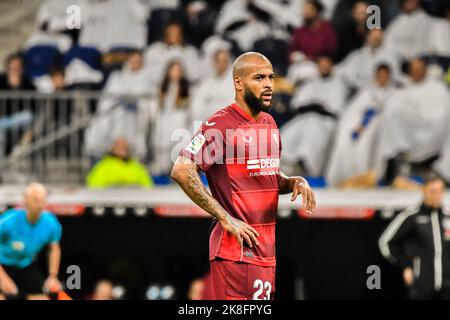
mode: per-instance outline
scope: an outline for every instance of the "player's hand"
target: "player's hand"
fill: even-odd
[[[62,290],[62,286],[60,282],[56,276],[49,276],[46,280],[44,284],[44,288],[50,292],[57,292],[61,290]]]
[[[221,220],[220,222],[223,228],[234,236],[242,249],[244,240],[248,245],[251,249],[255,245],[259,245],[257,238],[259,234],[254,228],[242,221],[238,219],[234,218],[228,214],[225,219]]]
[[[295,182],[294,183],[291,201],[295,201],[300,193],[302,196],[302,203],[307,213],[312,214],[314,211],[316,206],[316,202],[314,193],[306,180],[302,178],[296,178]]]
[[[407,286],[411,286],[412,285],[414,280],[414,276],[413,271],[411,267],[408,267],[404,269],[403,274],[404,281]]]
[[[7,276],[0,279],[0,288],[2,292],[6,295],[10,295],[14,296],[18,294],[18,289],[16,285],[12,279],[9,277]]]

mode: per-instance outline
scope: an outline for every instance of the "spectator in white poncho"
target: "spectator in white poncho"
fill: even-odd
[[[396,55],[393,51],[386,48],[383,43],[384,32],[380,29],[373,29],[368,32],[365,45],[361,48],[354,51],[348,55],[346,59],[337,66],[336,69],[346,85],[353,89],[359,89],[373,82],[373,77],[376,67],[381,63],[388,64],[391,71],[391,75],[394,80],[397,79],[400,69],[399,62]]]
[[[197,122],[196,128],[211,115],[220,109],[230,104],[234,101],[234,89],[232,81],[232,76],[230,58],[230,53],[226,50],[218,50],[214,56],[214,60],[215,74],[204,79],[195,90],[192,96],[192,102],[191,106],[192,116],[192,121]]]
[[[386,39],[385,39],[387,48],[394,51],[403,59],[408,60],[415,57],[426,55],[429,53],[429,40],[433,19],[420,6],[420,0],[402,0],[402,13],[395,18],[388,27],[386,33]]]
[[[425,62],[420,59],[415,59],[409,62],[409,71],[410,83],[403,89],[394,94],[387,104],[380,120],[380,147],[376,162],[377,174],[384,179],[387,185],[401,186],[405,180],[407,164],[412,162],[416,163],[425,161],[439,154],[448,135],[448,129],[450,121],[450,98],[448,89],[441,81],[427,75]]]
[[[195,82],[201,74],[199,69],[200,63],[198,52],[196,48],[184,43],[183,30],[180,24],[176,23],[170,23],[165,27],[163,40],[152,44],[145,52],[145,60],[150,69],[149,70],[158,83],[162,82],[164,78],[166,69],[171,61],[178,60],[186,72],[186,78],[191,82]]]
[[[331,58],[323,56],[318,59],[318,68],[320,73],[320,77],[296,89],[291,103],[293,108],[297,109],[298,115],[284,125],[280,132],[283,139],[283,160],[285,166],[291,170],[299,165],[303,174],[317,176],[322,174],[328,157],[331,142],[336,125],[336,120],[344,109],[344,103],[346,96],[346,90],[340,78],[333,73],[333,63]]]
[[[374,167],[373,160],[377,151],[379,133],[379,121],[387,100],[389,99],[394,90],[392,83],[391,71],[388,65],[381,63],[376,69],[373,82],[362,89],[350,102],[348,108],[340,118],[332,151],[326,173],[326,180],[330,186],[353,187],[374,187],[377,182],[373,173]]]
[[[156,87],[155,83],[144,67],[142,52],[136,50],[128,59],[122,70],[117,71],[110,75],[97,108],[97,114],[86,131],[86,146],[87,154],[95,158],[100,158],[108,151],[108,147],[119,137],[123,137],[130,142],[132,148],[137,156],[142,160],[146,158],[147,154],[147,139],[146,137],[150,121],[156,109],[152,99],[156,93]]]
[[[169,174],[173,164],[172,159],[176,159],[179,148],[175,146],[179,143],[178,138],[189,130],[190,119],[189,100],[189,86],[182,64],[177,60],[169,62],[160,90],[158,105],[158,110],[152,131],[151,141],[154,149],[153,152],[154,157],[152,173],[157,174]]]

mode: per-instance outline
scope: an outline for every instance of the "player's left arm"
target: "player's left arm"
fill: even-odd
[[[302,201],[307,213],[313,213],[316,206],[316,202],[314,193],[306,180],[302,177],[298,176],[289,177],[281,171],[278,179],[279,193],[282,194],[292,193],[291,201],[295,201],[300,193],[302,197]]]
[[[55,217],[53,222],[53,226],[48,248],[48,277],[44,285],[50,292],[56,292],[62,290],[62,286],[58,278],[59,271],[61,258],[61,251],[60,242],[62,234],[62,227]]]
[[[59,242],[54,242],[49,244],[48,261],[48,277],[44,285],[50,292],[54,292],[58,291],[62,289],[62,285],[58,279],[58,275],[60,266],[61,256],[61,248]]]

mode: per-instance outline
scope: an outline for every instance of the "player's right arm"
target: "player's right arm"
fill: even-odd
[[[232,217],[211,195],[203,184],[198,172],[199,168],[192,160],[184,156],[179,156],[172,170],[171,176],[180,186],[193,202],[217,219],[224,229],[234,235],[234,236],[242,248],[244,239],[249,246],[258,245],[257,237],[259,236],[258,232],[252,227],[240,220]]]
[[[0,267],[0,292],[7,295],[16,295],[18,294],[18,290],[16,285],[12,279],[11,279],[2,266],[1,264]]]
[[[7,295],[16,295],[18,294],[18,290],[16,285],[6,272],[0,263],[0,292]],[[2,250],[3,240],[5,236],[6,231],[4,227],[4,220],[0,222],[0,250]]]

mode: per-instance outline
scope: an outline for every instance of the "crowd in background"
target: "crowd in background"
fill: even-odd
[[[178,142],[171,137],[175,129],[184,128],[192,133],[207,117],[235,100],[230,69],[233,58],[248,50],[261,52],[270,59],[277,74],[272,114],[280,127],[283,144],[283,169],[290,173],[323,178],[327,185],[345,187],[373,187],[380,184],[413,189],[416,183],[407,177],[433,170],[450,183],[450,98],[448,88],[450,81],[450,7],[447,1],[431,0],[371,1],[317,0],[252,0],[204,1],[174,0],[168,1],[144,0],[46,0],[38,12],[35,31],[30,36],[21,53],[9,56],[5,64],[5,74],[0,77],[0,91],[33,90],[47,94],[75,90],[100,90],[102,94],[92,111],[94,117],[83,133],[83,148],[95,164],[85,180],[90,187],[107,187],[121,185],[153,186],[151,175],[167,175],[172,167],[171,154]],[[10,154],[14,146],[8,140],[10,127],[23,127],[23,133],[35,117],[9,109],[0,114],[6,121],[0,121],[0,156]],[[67,30],[67,7],[75,4],[81,8],[81,29]],[[373,29],[366,28],[370,4],[381,8],[380,27]]]

